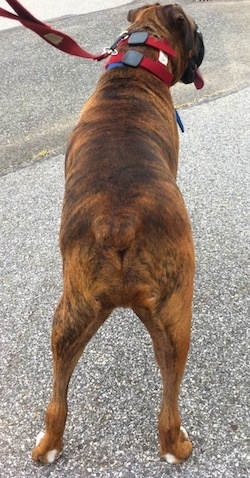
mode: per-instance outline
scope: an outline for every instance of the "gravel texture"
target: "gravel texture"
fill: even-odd
[[[183,422],[195,443],[193,457],[181,466],[171,467],[160,460],[158,453],[157,418],[161,393],[159,374],[154,361],[150,339],[138,320],[129,310],[117,310],[90,343],[72,379],[69,396],[70,410],[65,437],[66,445],[62,458],[52,466],[34,465],[30,459],[30,451],[37,433],[42,427],[44,410],[49,398],[51,383],[51,354],[49,350],[51,318],[61,287],[61,266],[57,243],[57,236],[63,187],[63,160],[61,156],[37,163],[2,177],[0,181],[2,238],[0,245],[1,282],[0,299],[1,314],[0,363],[2,400],[0,430],[1,442],[0,477],[63,477],[68,478],[129,477],[203,477],[248,478],[247,461],[249,429],[249,333],[247,321],[247,162],[249,158],[249,126],[246,122],[250,92],[249,88],[228,96],[183,110],[182,117],[187,131],[181,138],[181,150],[179,182],[187,203],[193,225],[196,247],[197,268],[194,307],[192,345],[180,399]]]

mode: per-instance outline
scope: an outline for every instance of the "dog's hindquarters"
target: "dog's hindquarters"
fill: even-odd
[[[91,185],[94,192],[89,198],[88,191],[89,185],[80,174],[69,175],[67,179],[60,235],[60,242],[63,261],[63,293],[54,316],[52,339],[54,370],[54,382],[52,398],[46,414],[46,433],[34,450],[33,459],[48,462],[58,456],[63,446],[62,439],[67,413],[67,389],[72,372],[86,345],[115,307],[131,307],[149,330],[163,378],[164,396],[159,425],[162,454],[170,455],[181,461],[192,451],[190,442],[183,444],[177,401],[179,387],[184,368],[189,341],[192,295],[193,269],[193,255],[191,230],[183,200],[176,184],[170,179],[168,169],[165,175],[150,174],[150,184],[146,187],[143,179],[141,187],[132,183],[131,191],[124,191],[123,176],[119,175],[119,184],[115,184],[111,193],[105,189],[101,194]],[[179,330],[176,324],[181,324]]]
[[[194,266],[194,257],[191,230],[184,206],[179,196],[179,202],[175,212],[180,215],[181,232],[178,236],[178,219],[171,224],[171,219],[160,222],[155,209],[154,219],[149,217],[143,222],[135,221],[128,217],[118,217],[114,223],[104,218],[97,220],[95,224],[95,238],[99,245],[105,252],[103,264],[104,270],[112,261],[112,265],[118,264],[117,271],[114,270],[109,282],[112,286],[111,298],[117,297],[117,305],[130,306],[146,327],[151,336],[156,358],[161,372],[163,384],[163,397],[162,406],[159,418],[159,432],[162,454],[169,463],[179,463],[189,456],[192,449],[192,445],[181,423],[178,408],[178,399],[179,389],[185,366],[189,347],[192,306]],[[174,230],[171,238],[171,225]],[[150,237],[150,241],[145,241],[146,237]],[[115,285],[116,277],[120,278]],[[149,226],[153,221],[154,227]]]

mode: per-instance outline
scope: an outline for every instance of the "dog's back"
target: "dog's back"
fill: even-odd
[[[61,228],[61,247],[64,260],[69,254],[71,265],[73,251],[77,250],[76,258],[79,280],[82,284],[84,293],[89,289],[89,295],[112,306],[133,306],[149,299],[158,302],[167,290],[170,296],[177,283],[177,278],[183,269],[183,263],[192,256],[192,243],[189,222],[181,195],[175,181],[178,157],[178,145],[174,111],[171,98],[165,95],[164,104],[158,82],[149,74],[150,84],[140,81],[141,72],[136,73],[138,81],[132,80],[133,89],[127,73],[115,71],[105,75],[100,80],[96,91],[85,106],[80,120],[69,142],[66,163],[66,185]],[[154,82],[157,82],[158,94],[154,93]]]

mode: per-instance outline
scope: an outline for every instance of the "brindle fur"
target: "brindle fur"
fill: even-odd
[[[54,315],[52,341],[54,368],[53,395],[46,414],[46,434],[33,451],[33,459],[48,462],[48,452],[55,449],[59,453],[63,447],[63,435],[67,412],[67,389],[72,372],[87,343],[116,307],[130,307],[145,325],[151,336],[163,383],[163,397],[159,420],[159,436],[162,455],[171,453],[179,463],[190,455],[193,446],[180,429],[180,419],[177,400],[189,347],[194,268],[194,255],[191,228],[182,196],[176,184],[178,156],[178,137],[174,108],[168,87],[154,75],[140,68],[115,68],[102,74],[95,91],[83,109],[79,122],[69,139],[65,170],[66,180],[60,234],[60,244],[63,261],[63,292]],[[128,19],[132,24],[128,30],[146,30],[151,34],[168,39],[178,54],[177,59],[170,58],[168,67],[174,76],[174,83],[180,80],[188,60],[194,53],[196,46],[194,39],[195,24],[178,5],[162,6],[155,4],[129,12]],[[155,59],[159,53],[149,47],[136,47]]]

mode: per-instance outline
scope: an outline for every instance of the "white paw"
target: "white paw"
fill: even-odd
[[[50,450],[52,451],[47,452],[46,457],[46,462],[50,464],[52,463],[59,457],[60,453],[57,449]],[[36,439],[36,446],[38,446],[43,438],[45,434],[45,433],[41,431],[38,435]]]
[[[167,453],[164,458],[165,458],[166,461],[170,464],[176,464],[180,463],[180,460],[173,455],[169,453]]]
[[[166,461],[170,464],[179,464],[180,462],[180,460],[176,457],[173,455],[169,453],[167,453],[164,457]],[[182,431],[186,440],[189,440],[189,438],[188,434],[186,430],[182,425],[180,428],[180,431]]]
[[[60,454],[57,449],[53,449],[55,450],[52,450],[47,453],[47,458],[46,456],[47,462],[47,463],[51,464],[52,463],[58,458]]]

